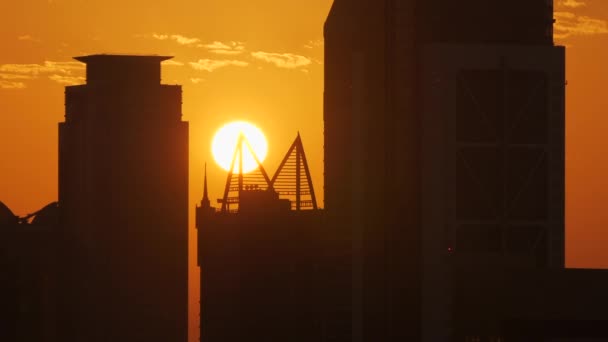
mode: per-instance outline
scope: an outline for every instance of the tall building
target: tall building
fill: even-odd
[[[222,208],[214,208],[209,200],[205,178],[204,196],[196,211],[199,250],[198,261],[201,268],[201,341],[210,342],[268,341],[323,341],[331,331],[329,324],[333,319],[326,311],[323,303],[329,300],[334,293],[326,292],[326,281],[334,270],[335,263],[329,263],[325,252],[333,246],[325,229],[323,212],[318,209],[308,167],[301,140],[299,136],[286,155],[280,167],[272,178],[267,175],[262,165],[253,173],[229,172],[224,197],[218,201]],[[246,145],[240,138],[232,165],[236,165]]]
[[[559,283],[579,287],[572,272],[550,273],[564,268],[564,194],[565,48],[553,45],[553,5],[551,0],[484,1],[414,0],[335,0],[325,26],[325,210],[330,224],[338,230],[351,253],[350,270],[342,276],[350,281],[350,298],[334,301],[335,308],[352,306],[335,316],[351,322],[350,331],[343,331],[342,341],[448,341],[502,339],[522,327],[512,322],[539,322],[543,320],[569,322],[602,316],[597,304],[582,315],[567,302],[585,290],[560,295]],[[607,274],[591,272],[589,276],[605,285]],[[524,286],[524,279],[536,279],[536,285]]]
[[[61,293],[59,300],[59,336],[61,341],[186,341],[188,319],[188,123],[182,121],[182,93],[180,85],[161,85],[161,62],[170,58],[158,56],[91,55],[75,59],[86,64],[86,84],[66,87],[65,122],[59,124],[59,189],[61,261],[60,277]]]

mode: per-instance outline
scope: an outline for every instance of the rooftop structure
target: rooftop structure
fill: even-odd
[[[161,81],[161,69],[160,62],[174,58],[169,56],[143,55],[96,54],[87,56],[75,57],[74,59],[87,64],[86,75],[87,86],[98,86],[103,85],[110,86],[114,86],[119,83],[128,83],[158,85]]]

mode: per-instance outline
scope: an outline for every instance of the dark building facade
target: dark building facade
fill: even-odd
[[[58,208],[57,203],[51,203],[40,210],[25,217],[18,217],[0,201],[0,341],[30,342],[39,341],[58,341],[56,334],[57,328],[57,292],[58,288],[57,275],[58,268],[57,252]]]
[[[331,324],[333,320],[325,305],[337,293],[327,291],[327,283],[338,264],[331,261],[327,252],[335,246],[330,231],[326,229],[324,213],[318,209],[302,143],[299,134],[274,176],[270,179],[262,165],[250,174],[228,172],[225,196],[219,200],[222,209],[213,207],[208,197],[206,178],[203,198],[196,210],[196,223],[198,234],[198,262],[201,269],[201,341],[209,342],[268,341],[324,341],[333,331]],[[232,164],[236,164],[246,144],[240,139]]]
[[[188,123],[181,120],[182,87],[160,84],[161,61],[171,58],[157,56],[92,55],[75,58],[87,65],[87,84],[66,87],[65,122],[59,124],[59,172],[60,242],[64,247],[59,254],[62,265],[59,275],[62,290],[59,301],[59,334],[61,341],[186,341],[188,320]]]
[[[325,289],[322,274],[330,271],[323,268],[323,250],[325,241],[318,238],[323,235],[323,219],[321,211],[293,211],[275,201],[265,199],[262,192],[247,191],[241,204],[248,206],[251,211],[228,214],[222,214],[202,205],[197,212],[199,235],[199,264],[201,268],[201,341],[211,342],[216,341],[321,341],[325,330],[325,323],[329,321],[324,315],[322,300]]]
[[[340,341],[504,341],[549,341],[553,338],[606,337],[604,303],[599,287],[588,293],[581,279],[593,279],[596,284],[608,283],[606,271],[565,270],[564,188],[565,48],[553,45],[553,3],[546,0],[493,1],[391,0],[387,1],[335,0],[325,26],[325,207],[328,223],[343,239],[344,256],[350,251],[349,269],[340,277],[351,282],[349,297],[334,300],[333,307],[346,309],[335,316],[352,324],[340,334]],[[575,303],[589,303],[597,299],[582,312]]]

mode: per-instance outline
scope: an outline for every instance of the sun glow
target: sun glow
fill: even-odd
[[[214,136],[212,144],[212,150],[213,156],[217,164],[226,171],[229,171],[234,157],[235,158],[233,172],[238,174],[239,170],[239,159],[238,155],[235,157],[235,152],[241,133],[253,150],[260,163],[264,161],[267,155],[268,149],[267,141],[263,133],[259,128],[252,124],[244,121],[238,121],[227,124],[219,129]],[[246,173],[253,171],[258,167],[254,157],[245,143],[243,147],[243,172]]]

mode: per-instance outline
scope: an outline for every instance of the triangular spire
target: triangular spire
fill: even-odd
[[[297,136],[284,158],[270,183],[273,188],[278,192],[280,196],[289,198],[292,202],[292,208],[298,211],[304,208],[313,209],[318,209],[313,185],[306,157],[299,131]],[[303,177],[306,182],[301,182]],[[308,199],[303,199],[303,197],[308,197]]]
[[[207,163],[205,163],[204,174],[204,185],[203,198],[201,204],[202,207],[210,207],[210,201],[208,196],[207,177]]]
[[[240,133],[234,153],[227,179],[223,198],[220,201],[222,204],[221,212],[234,212],[239,210],[229,207],[232,205],[239,205],[241,193],[244,191],[258,191],[271,189],[270,180],[266,172],[246,137]],[[253,157],[257,165],[256,169],[246,174],[243,171],[243,155],[245,147]],[[238,166],[238,176],[234,177],[235,166]]]

